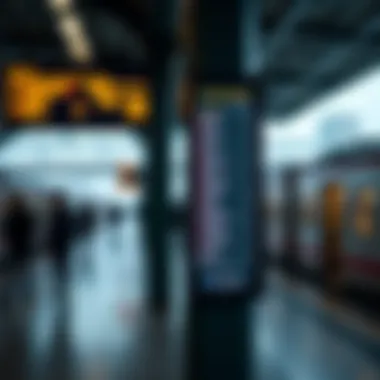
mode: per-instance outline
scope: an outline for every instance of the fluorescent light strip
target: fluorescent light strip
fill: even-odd
[[[89,42],[85,35],[82,24],[79,18],[74,14],[69,14],[62,18],[58,22],[58,29],[61,35],[65,42],[66,50],[70,56],[77,61],[82,62],[88,62],[92,60],[92,50]]]
[[[48,4],[48,5],[51,9],[56,15],[58,14],[62,15],[65,13],[71,12],[73,9],[73,1],[71,0],[47,0]]]
[[[64,43],[66,52],[70,57],[70,58],[79,63],[87,63],[93,61],[93,50],[89,40],[86,35],[83,25],[76,11],[72,0],[47,0],[48,5],[55,16],[57,23],[57,29]]]

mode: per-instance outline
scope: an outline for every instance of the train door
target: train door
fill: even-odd
[[[282,263],[290,272],[294,272],[296,270],[296,266],[298,254],[298,211],[300,201],[299,192],[300,177],[301,173],[300,169],[296,167],[290,167],[283,171],[283,190],[282,207],[281,211],[282,217],[281,223],[282,229],[283,244]]]
[[[329,183],[326,187],[323,193],[323,277],[328,290],[333,291],[338,290],[340,276],[342,245],[342,234],[344,198],[344,189],[339,183]]]

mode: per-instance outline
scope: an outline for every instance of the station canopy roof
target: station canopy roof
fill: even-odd
[[[379,61],[380,53],[380,2],[372,1],[342,0],[267,0],[261,2],[263,6],[260,24],[263,61],[263,73],[267,87],[267,112],[273,118],[280,118],[301,109],[314,99],[322,95]],[[159,0],[75,0],[75,5],[98,57],[98,61],[111,66],[115,62],[131,71],[145,71],[147,63],[147,52],[146,41],[149,36],[149,21],[159,5]],[[64,56],[61,42],[47,4],[54,0],[3,0],[1,4],[0,21],[1,43],[4,48],[3,61],[22,57],[35,59],[46,63],[59,62]],[[252,22],[257,22],[257,17],[252,14]]]

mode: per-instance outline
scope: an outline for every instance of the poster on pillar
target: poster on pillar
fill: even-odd
[[[209,295],[234,295],[248,292],[252,283],[253,245],[252,237],[253,225],[253,215],[252,210],[254,189],[252,172],[253,168],[253,120],[252,97],[246,89],[236,88],[209,87],[201,89],[193,138],[194,167],[193,190],[193,200],[194,224],[193,235],[195,282],[196,292]]]

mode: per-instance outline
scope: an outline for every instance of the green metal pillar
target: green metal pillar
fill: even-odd
[[[149,258],[148,263],[148,289],[151,308],[155,311],[165,311],[168,305],[168,267],[168,232],[170,224],[170,201],[168,192],[169,176],[169,148],[171,132],[177,117],[176,111],[177,107],[176,102],[180,71],[180,60],[175,43],[175,17],[177,0],[165,0],[156,5],[159,10],[154,16],[155,24],[161,43],[152,48],[150,59],[152,77],[153,111],[152,122],[148,131],[148,138],[150,166],[148,176],[147,202],[148,206],[147,221],[147,244]]]
[[[230,219],[230,224],[226,233],[235,242],[223,248],[218,248],[225,273],[230,269],[223,261],[227,255],[233,268],[241,252],[248,247],[252,247],[252,257],[246,261],[247,273],[240,269],[243,277],[249,278],[241,287],[231,290],[217,288],[218,277],[194,257],[204,254],[196,251],[196,243],[193,247],[193,283],[189,335],[189,379],[206,380],[251,380],[254,375],[251,365],[254,357],[251,328],[253,324],[252,304],[262,285],[264,266],[263,224],[262,219],[261,141],[260,114],[262,110],[262,86],[260,79],[260,65],[262,58],[259,49],[259,3],[254,0],[221,1],[217,0],[200,0],[197,5],[197,25],[196,29],[197,62],[195,76],[199,90],[199,97],[195,99],[196,103],[202,103],[201,89],[209,88],[216,94],[206,110],[213,121],[208,121],[214,129],[224,130],[215,135],[216,140],[230,132],[231,142],[223,142],[226,155],[219,153],[221,159],[225,161],[222,171],[224,176],[238,178],[232,185],[232,179],[226,179],[229,185],[230,199],[220,202],[219,207],[224,212],[223,220]],[[247,107],[250,121],[230,115],[238,115],[235,104],[227,104],[229,109],[225,115],[217,104],[218,91],[227,93],[235,88],[237,93],[246,92],[252,107]],[[199,222],[193,217],[193,229],[199,232],[193,236],[196,241],[198,235],[207,234],[208,222],[199,230]],[[247,201],[243,203],[230,190],[234,185],[236,193],[248,189]],[[246,152],[249,165],[245,163],[242,155],[232,141],[236,138]],[[247,128],[238,123],[244,123],[252,128],[248,134],[246,145],[241,137],[235,137],[242,132],[247,133]],[[231,248],[238,246],[239,242],[230,233],[241,235],[242,250]],[[210,200],[205,202],[200,206],[193,198],[193,208],[205,208]],[[247,226],[241,213],[242,210],[250,221],[247,234]],[[193,153],[193,160],[199,160],[200,153],[195,149]],[[197,164],[194,171],[201,170],[202,164]],[[213,272],[218,273],[218,258]],[[241,174],[233,173],[230,164]],[[193,181],[200,180],[196,172]],[[203,144],[199,139],[192,145]],[[236,275],[237,271],[232,281],[238,281]],[[226,102],[224,95],[219,100]],[[245,213],[244,208],[249,209],[250,213]],[[195,107],[199,115],[202,111]],[[192,194],[197,197],[196,191]],[[225,129],[227,122],[229,128]]]

